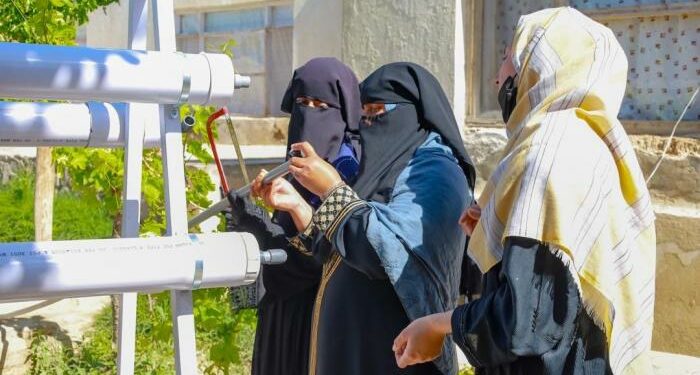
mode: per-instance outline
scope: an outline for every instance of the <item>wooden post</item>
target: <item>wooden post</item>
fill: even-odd
[[[55,177],[55,170],[52,161],[52,149],[49,147],[38,147],[37,149],[35,169],[36,173],[34,204],[35,241],[52,241],[53,208]]]

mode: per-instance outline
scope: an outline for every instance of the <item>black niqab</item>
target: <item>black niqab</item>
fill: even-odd
[[[398,62],[384,65],[368,76],[360,85],[362,103],[398,103],[398,107],[373,118],[370,125],[360,122],[361,143],[363,151],[358,178],[355,184],[355,189],[361,198],[384,202],[389,200],[396,180],[411,159],[415,151],[425,140],[430,131],[438,133],[457,159],[467,178],[471,190],[475,181],[475,169],[463,145],[458,126],[448,100],[437,79],[426,69],[414,63]]]
[[[357,159],[361,156],[358,129],[361,112],[361,104],[357,78],[350,68],[335,58],[313,58],[295,71],[283,98],[281,108],[284,111],[291,114],[288,131],[287,153],[292,144],[305,141],[310,143],[318,155],[328,162],[334,162],[344,140],[351,140]],[[303,96],[316,99],[328,104],[328,108],[313,108],[297,103],[296,99]],[[288,231],[293,232],[293,222],[287,213],[277,212],[276,221]],[[311,202],[315,196],[295,180],[289,177],[291,183],[307,202]]]
[[[344,136],[356,141],[361,111],[361,105],[357,78],[351,69],[335,58],[314,58],[296,70],[285,94],[282,101],[281,110],[291,114],[288,139],[288,149],[292,144],[304,141],[309,142],[314,148],[317,154],[329,162],[333,160],[337,155]],[[308,97],[325,102],[329,106],[327,109],[307,107],[296,103],[296,99],[302,96]],[[355,147],[358,159],[360,158],[359,147]]]

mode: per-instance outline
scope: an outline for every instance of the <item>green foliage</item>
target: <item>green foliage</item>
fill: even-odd
[[[252,355],[252,350],[255,332],[256,320],[255,310],[247,310],[232,312],[227,289],[208,289],[194,292],[194,311],[196,322],[197,336],[202,344],[200,349],[207,352],[208,364],[204,369],[205,374],[240,374],[251,372],[248,368]]]
[[[234,313],[228,306],[228,295],[226,289],[209,289],[194,292],[195,312],[200,369],[205,374],[237,374],[250,373],[249,364],[252,357],[252,344],[255,328],[255,312],[251,310]],[[112,317],[110,308],[106,308],[97,315],[93,328],[85,336],[83,341],[76,344],[74,348],[57,342],[46,332],[34,336],[30,348],[29,362],[31,366],[31,374],[53,375],[72,374],[112,374],[116,372],[116,351],[112,343]],[[172,331],[170,316],[169,293],[160,293],[152,295],[139,295],[137,311],[137,332],[135,374],[174,374]]]
[[[54,160],[59,174],[68,176],[72,188],[84,196],[95,197],[102,201],[106,210],[114,222],[114,234],[118,235],[120,229],[123,185],[124,157],[124,149],[56,148],[54,152]],[[146,149],[143,153],[142,182],[142,197],[145,204],[145,215],[142,219],[141,232],[159,235],[165,231],[165,214],[163,188],[163,168],[160,149]],[[207,164],[213,160],[206,146],[206,118],[216,110],[212,107],[192,106],[183,106],[181,112],[194,114],[196,122],[192,131],[183,135],[184,149],[191,156],[189,160],[195,159]],[[215,187],[206,171],[190,165],[185,165],[186,195],[189,213],[192,214],[211,204],[207,196]]]
[[[59,240],[90,238],[104,238],[111,237],[112,229],[112,223],[101,203],[96,199],[84,198],[72,193],[62,191],[56,194],[54,205],[54,216],[53,227],[54,239]],[[22,171],[6,185],[0,187],[0,206],[2,210],[0,217],[0,242],[32,241],[34,237],[33,211],[34,207],[34,177],[31,171]]]
[[[97,9],[119,1],[117,0],[2,0],[0,4],[0,41],[14,41],[28,43],[35,43],[69,45],[75,44],[76,26],[87,22],[89,13]]]

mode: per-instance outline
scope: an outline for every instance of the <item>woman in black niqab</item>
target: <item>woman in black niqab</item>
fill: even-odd
[[[258,375],[307,374],[308,370],[308,357],[311,316],[320,277],[321,266],[313,257],[290,246],[290,241],[300,240],[299,232],[289,214],[282,211],[276,211],[271,220],[267,213],[250,201],[249,197],[238,197],[232,209],[234,230],[252,232],[263,249],[284,248],[288,253],[287,261],[280,265],[263,265],[262,278],[265,294],[258,304],[258,321],[251,374]],[[353,180],[358,168],[359,147],[357,132],[361,109],[357,79],[350,69],[335,58],[315,58],[296,70],[283,99],[282,110],[291,114],[289,125],[288,145],[303,141],[313,144],[322,158],[336,167],[340,175],[348,182]],[[313,206],[319,203],[318,198],[296,182],[290,181],[306,202]]]
[[[402,369],[397,367],[392,348],[394,337],[412,320],[455,306],[459,290],[460,267],[464,252],[465,237],[457,223],[462,212],[471,201],[474,169],[465,149],[451,107],[437,80],[424,68],[412,63],[392,63],[379,68],[360,84],[363,106],[382,109],[365,115],[359,125],[363,155],[357,180],[351,188],[328,177],[333,168],[317,160],[312,147],[306,144],[295,144],[292,149],[304,150],[306,157],[292,158],[290,170],[298,182],[325,200],[314,214],[311,224],[321,238],[312,251],[324,261],[324,270],[314,315],[310,361],[310,374],[325,375],[394,374],[457,374],[454,345],[447,343],[441,356],[433,362]],[[331,246],[321,246],[324,241]]]

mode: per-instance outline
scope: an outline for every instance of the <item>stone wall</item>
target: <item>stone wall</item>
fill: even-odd
[[[0,185],[5,184],[19,172],[25,170],[29,170],[34,168],[34,163],[33,158],[23,157],[24,156],[4,155],[0,155]]]

